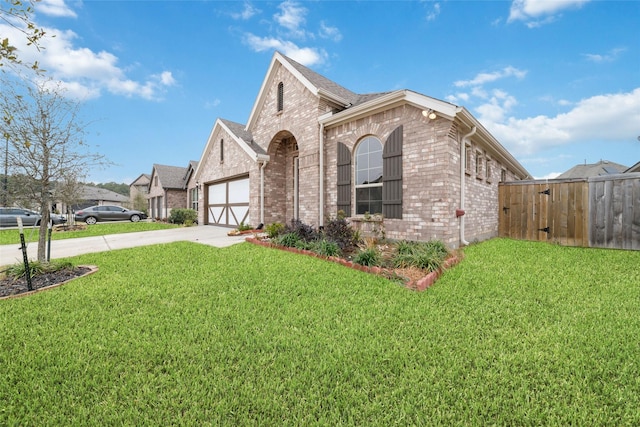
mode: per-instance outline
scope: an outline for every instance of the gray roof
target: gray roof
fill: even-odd
[[[638,162],[626,170],[625,173],[640,172],[640,161]]]
[[[184,189],[186,185],[185,179],[187,168],[182,167],[154,164],[153,167],[155,170],[161,184],[163,188],[168,189]]]
[[[628,169],[628,167],[620,164],[605,160],[602,160],[594,164],[587,164],[577,165],[560,175],[555,179],[566,179],[587,178],[599,176],[620,174],[624,172]]]
[[[338,97],[346,100],[352,104],[357,102],[359,95],[349,90],[308,68],[302,65],[290,58],[282,55],[291,65],[315,86],[337,96]]]
[[[91,200],[113,202],[121,203],[129,201],[129,197],[120,194],[109,190],[97,187],[84,185],[80,189],[79,195],[81,200]]]
[[[251,132],[245,129],[245,125],[240,124],[229,120],[224,119],[220,119],[221,122],[224,123],[235,136],[245,141],[249,146],[252,150],[258,154],[266,154],[265,150],[257,144],[254,140]]]

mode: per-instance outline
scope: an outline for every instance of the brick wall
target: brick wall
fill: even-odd
[[[293,186],[294,179],[293,172],[294,156],[299,158],[299,217],[305,223],[317,225],[319,214],[319,126],[317,120],[317,116],[332,106],[325,104],[320,105],[318,99],[303,84],[279,64],[272,78],[265,86],[266,94],[264,102],[251,130],[255,141],[267,151],[270,156],[270,161],[265,170],[265,223],[290,221],[295,215],[294,211]],[[277,112],[277,87],[280,82],[284,83],[283,111]],[[288,142],[280,142],[284,137]],[[295,151],[294,142],[298,145]]]

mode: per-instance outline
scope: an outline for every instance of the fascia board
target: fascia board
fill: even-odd
[[[403,101],[405,95],[405,91],[397,91],[385,95],[365,103],[355,106],[334,114],[328,117],[322,116],[318,119],[320,123],[329,126],[341,122],[355,119],[359,117],[372,114],[382,109],[388,108],[394,104]]]
[[[352,120],[403,104],[409,104],[421,109],[427,109],[434,110],[437,114],[450,120],[454,119],[456,112],[456,106],[452,104],[422,95],[412,91],[406,90],[399,90],[374,99],[370,101],[334,114],[321,116],[318,120],[326,126],[330,126],[343,121]]]
[[[349,101],[343,98],[337,96],[332,93],[320,88],[320,89],[317,90],[317,95],[328,100],[332,101],[345,107],[349,106]]]
[[[235,141],[247,154],[252,160],[257,161],[258,157],[258,153],[257,153],[241,138],[236,135],[220,120],[220,127],[222,127]]]
[[[476,135],[481,137],[485,146],[486,146],[496,154],[501,161],[503,161],[515,171],[519,172],[523,180],[532,177],[529,173],[501,143],[464,107],[458,107],[457,117],[458,117],[464,125],[469,127],[476,126],[477,130]]]

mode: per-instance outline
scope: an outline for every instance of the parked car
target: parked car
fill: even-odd
[[[24,226],[35,226],[40,224],[42,216],[39,213],[26,209],[11,207],[0,207],[0,227],[17,227],[18,223],[17,218],[20,217]],[[55,214],[51,214],[51,218],[54,224],[61,224],[66,222],[66,218],[63,216]]]
[[[74,215],[76,221],[82,221],[89,225],[94,224],[99,221],[116,221],[129,220],[136,223],[142,219],[146,219],[147,215],[143,212],[136,210],[130,210],[120,206],[112,205],[104,205],[102,206],[93,206],[76,211]]]

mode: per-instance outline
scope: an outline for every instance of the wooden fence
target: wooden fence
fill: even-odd
[[[640,173],[632,173],[589,178],[590,179],[520,181],[499,184],[499,236],[527,240],[550,241],[569,246],[575,246],[640,250]]]

